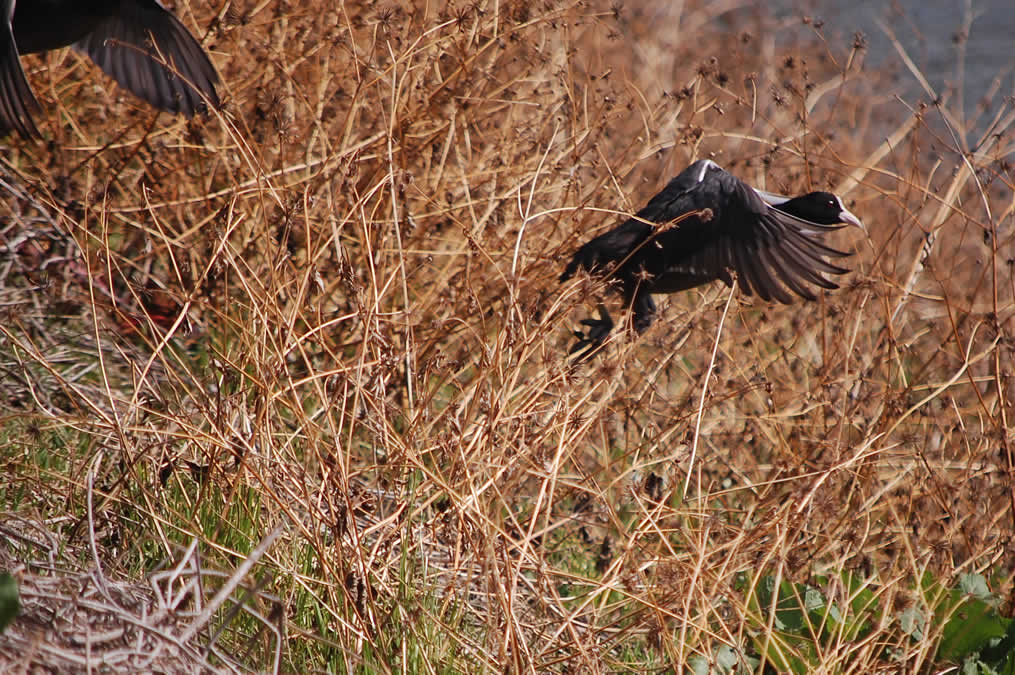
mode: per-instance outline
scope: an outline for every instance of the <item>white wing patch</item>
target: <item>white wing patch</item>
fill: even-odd
[[[768,205],[776,206],[784,203],[790,200],[790,197],[764,191],[751,187]]]
[[[711,168],[722,169],[715,162],[709,159],[706,159],[701,162],[696,179],[696,182],[700,183],[703,181],[707,171]]]

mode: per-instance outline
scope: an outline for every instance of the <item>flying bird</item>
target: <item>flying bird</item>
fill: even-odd
[[[612,230],[589,241],[575,253],[560,279],[563,283],[581,269],[617,282],[626,306],[632,309],[634,329],[641,334],[653,321],[657,310],[651,294],[674,293],[718,280],[731,287],[735,278],[745,294],[789,304],[795,295],[814,301],[816,287],[833,290],[839,286],[824,275],[845,274],[848,270],[828,261],[852,255],[827,246],[819,238],[850,223],[864,229],[862,222],[844,207],[840,198],[828,192],[813,192],[792,198],[756,190],[710,160],[698,160],[675,177],[634,216]],[[601,319],[583,319],[589,333],[575,332],[579,340],[570,353],[591,345],[588,355],[602,343],[614,325],[608,313],[600,306]]]
[[[221,104],[216,91],[218,76],[205,51],[178,19],[157,0],[0,0],[0,137],[13,129],[26,138],[40,135],[30,114],[40,107],[27,81],[18,55],[56,49],[70,45],[89,56],[99,67],[122,86],[157,108],[189,117],[206,110],[206,101],[216,108]]]

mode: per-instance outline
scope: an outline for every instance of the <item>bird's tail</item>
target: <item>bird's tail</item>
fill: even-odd
[[[576,251],[566,268],[559,278],[560,283],[566,281],[572,277],[581,267],[590,273],[601,271],[605,265],[607,256],[599,237],[585,244]]]
[[[559,277],[559,282],[563,283],[574,276],[574,275],[583,264],[577,252],[572,258],[565,270]]]

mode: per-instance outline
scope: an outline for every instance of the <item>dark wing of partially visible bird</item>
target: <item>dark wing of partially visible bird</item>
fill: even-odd
[[[157,108],[191,117],[208,109],[205,99],[214,107],[219,107],[220,102],[216,89],[218,75],[203,49],[182,23],[156,0],[121,0],[117,11],[98,25],[88,36],[75,44],[76,48],[87,53],[99,67],[122,86]]]
[[[15,0],[0,0],[0,136],[5,135],[8,130],[13,129],[26,138],[36,137],[40,135],[31,117],[31,111],[40,107],[28,83],[20,61],[12,26]]]

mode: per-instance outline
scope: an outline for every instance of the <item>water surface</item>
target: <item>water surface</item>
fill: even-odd
[[[882,26],[887,26],[937,93],[941,94],[951,88],[955,97],[962,97],[965,111],[970,112],[998,81],[995,104],[1015,93],[1015,0],[893,0],[778,0],[773,11],[780,16],[803,14],[823,19],[827,33],[847,36],[858,30],[865,35],[868,47],[868,66],[877,67],[889,62],[905,72],[900,81],[907,94],[921,94],[922,90],[916,79],[906,72],[897,51]]]

